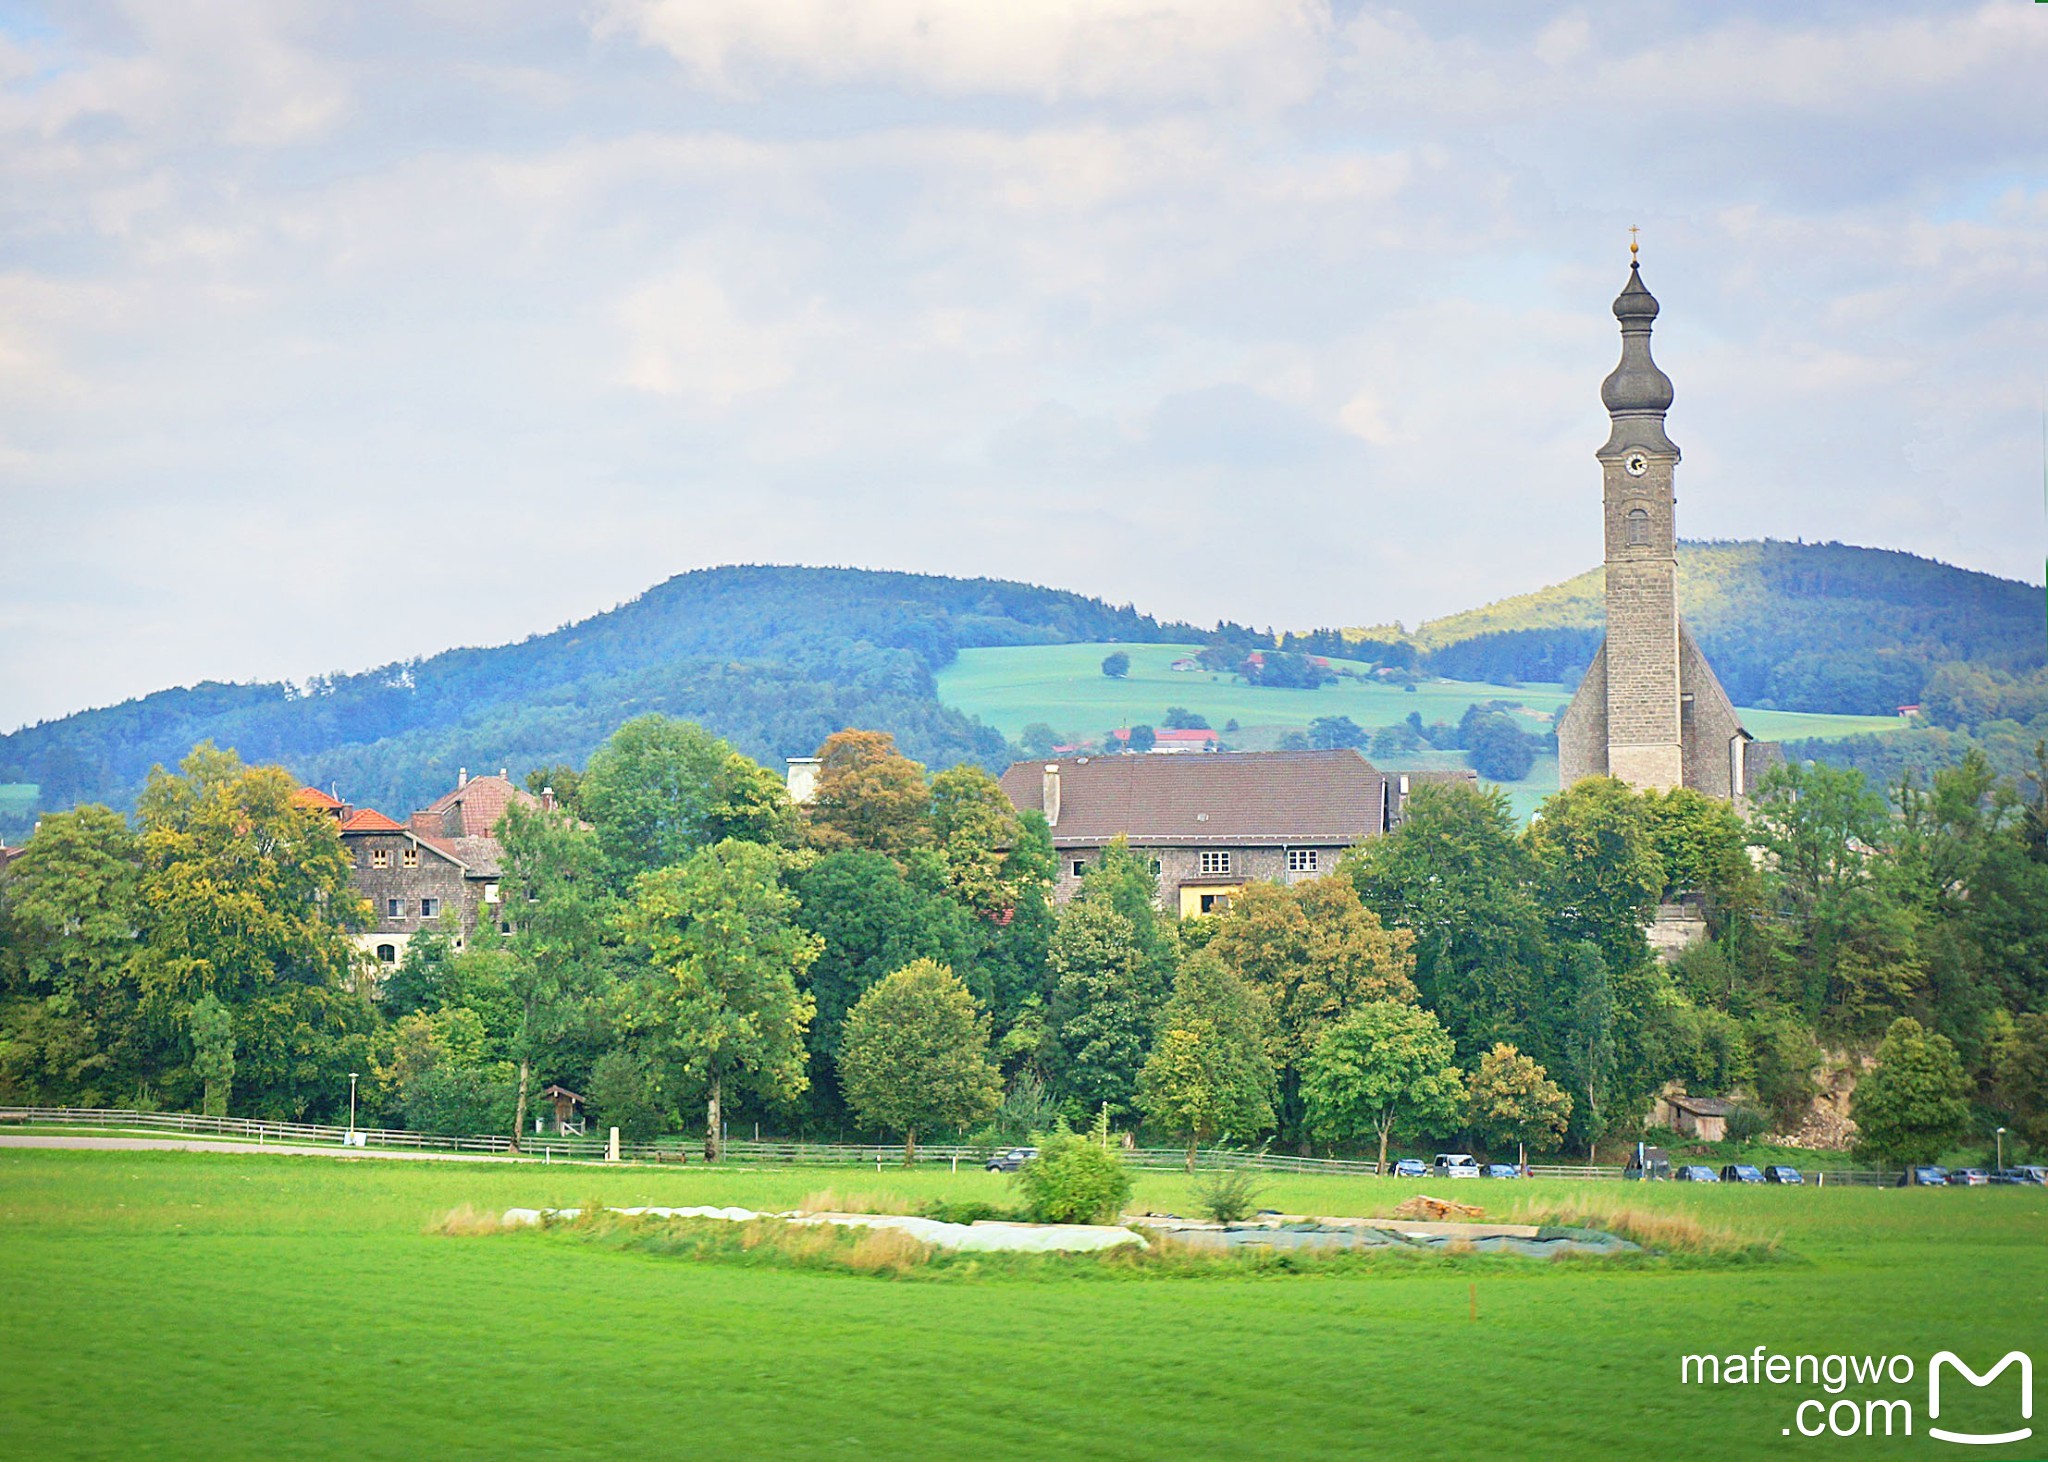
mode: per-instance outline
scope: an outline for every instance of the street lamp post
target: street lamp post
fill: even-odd
[[[356,1098],[358,1073],[353,1071],[349,1073],[350,1084],[350,1116],[348,1145],[353,1146],[356,1123]]]

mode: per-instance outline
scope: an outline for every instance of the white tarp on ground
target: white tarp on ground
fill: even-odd
[[[1105,1225],[1041,1225],[983,1221],[968,1226],[912,1216],[844,1213],[760,1213],[736,1207],[697,1207],[637,1207],[606,1210],[627,1217],[660,1218],[700,1218],[744,1222],[766,1217],[797,1224],[827,1223],[844,1226],[894,1229],[933,1246],[960,1251],[1059,1252],[1095,1251],[1129,1245],[1144,1246],[1145,1240],[1129,1228]],[[507,1226],[536,1225],[551,1220],[574,1221],[583,1210],[513,1208],[506,1211],[502,1220]]]

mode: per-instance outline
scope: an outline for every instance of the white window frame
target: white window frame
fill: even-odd
[[[1230,876],[1232,872],[1232,854],[1227,850],[1204,850],[1199,853],[1199,874],[1206,877]]]
[[[390,854],[388,849],[374,849],[371,853],[371,866],[376,869],[387,869],[390,865]]]
[[[1289,848],[1287,852],[1287,871],[1291,873],[1313,873],[1319,871],[1319,850],[1310,848]]]
[[[407,916],[405,911],[406,900],[399,898],[386,898],[387,907],[386,918],[390,920],[404,920]]]
[[[420,900],[420,918],[425,919],[436,917],[440,911],[440,898],[436,896],[423,896]]]
[[[1088,865],[1086,859],[1073,859],[1070,863],[1070,869],[1072,877],[1079,878],[1083,876]]]

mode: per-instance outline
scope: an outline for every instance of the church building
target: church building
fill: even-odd
[[[1665,432],[1665,415],[1673,399],[1672,383],[1651,357],[1650,336],[1659,305],[1642,282],[1633,242],[1629,278],[1612,307],[1622,332],[1622,357],[1600,391],[1613,423],[1609,441],[1596,455],[1603,471],[1606,637],[1558,726],[1560,781],[1566,787],[1585,777],[1610,775],[1639,790],[1685,787],[1742,804],[1765,768],[1783,757],[1778,746],[1753,739],[1679,615],[1674,479],[1680,451]]]

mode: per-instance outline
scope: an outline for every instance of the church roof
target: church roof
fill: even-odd
[[[1601,399],[1611,414],[1665,412],[1674,401],[1672,382],[1652,359],[1650,341],[1652,324],[1659,311],[1658,303],[1642,282],[1638,265],[1632,260],[1628,280],[1611,307],[1622,328],[1623,344],[1621,360],[1602,384]]]

